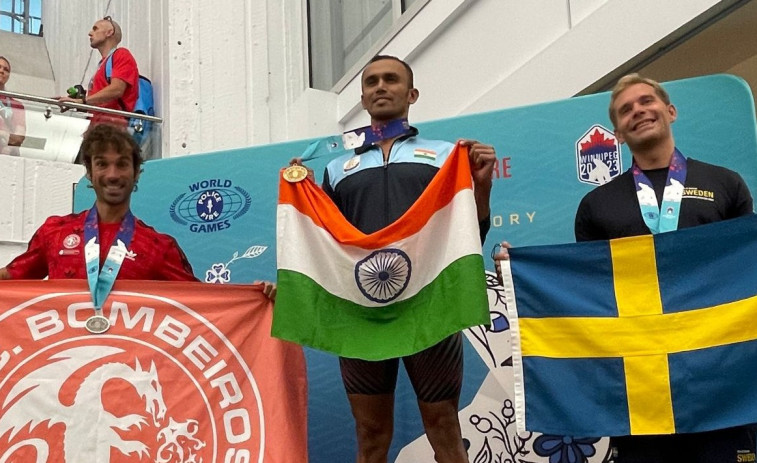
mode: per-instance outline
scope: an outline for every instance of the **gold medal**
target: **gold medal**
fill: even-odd
[[[307,169],[303,166],[299,165],[293,165],[286,168],[283,173],[283,177],[287,182],[294,183],[299,182],[303,180],[307,177],[308,173]]]

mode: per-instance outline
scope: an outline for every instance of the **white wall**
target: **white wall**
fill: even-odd
[[[83,80],[86,85],[100,58],[89,47],[87,33],[95,20],[109,13],[124,28],[124,45],[132,50],[143,74],[151,78],[157,91],[159,115],[164,118],[163,156],[170,157],[331,134],[369,122],[359,106],[359,64],[342,82],[343,86],[331,93],[307,88],[307,48],[305,0],[230,0],[220,3],[192,0],[129,1],[125,0],[69,0],[43,3],[43,26],[57,92]],[[380,52],[405,58],[413,66],[421,98],[411,111],[412,120],[421,121],[559,99],[572,96],[696,19],[712,15],[711,9],[730,4],[735,0],[633,0],[431,0],[405,26],[394,31]],[[33,208],[12,220],[13,239],[28,240],[30,229],[15,222],[39,223],[47,213],[70,211],[69,204],[56,203],[48,209]],[[22,191],[7,184],[17,174],[0,178],[0,195],[28,208],[30,186]],[[18,173],[28,186],[40,181],[46,184],[71,166],[53,166],[30,180]]]
[[[49,62],[43,38],[32,36],[0,31],[0,55],[5,57],[10,61],[12,70],[10,78],[6,85],[6,90],[19,93],[48,96],[53,96],[54,88],[53,72]]]
[[[167,24],[163,68],[170,84],[163,98],[170,109],[163,112],[167,119],[164,129],[164,149],[172,156],[247,146],[252,144],[269,142],[267,119],[269,99],[267,85],[267,57],[269,49],[266,32],[267,10],[266,1],[227,0],[222,7],[208,2],[165,0],[164,5]],[[276,52],[280,54],[280,44],[276,44]]]
[[[439,2],[433,1],[414,19],[430,29],[432,24],[439,24],[431,33],[434,37],[432,44],[424,43],[424,36],[414,37],[414,26],[404,29],[384,48],[386,53],[409,57],[422,97],[410,112],[413,120],[427,120],[530,104],[570,97],[635,56],[719,2],[710,0],[681,0],[661,2],[654,0],[574,0],[562,2],[551,0],[532,0],[528,2],[495,0],[447,0]],[[359,79],[355,78],[339,96],[339,119],[345,127],[364,125],[368,120],[363,113],[353,115],[360,92]],[[459,14],[454,21],[439,22],[444,12],[436,12],[444,4],[447,11]]]
[[[97,52],[89,48],[87,33],[95,20],[108,13],[124,27],[123,44],[135,54],[141,72],[152,79],[157,92],[159,115],[165,117],[164,157],[176,156],[329,134],[367,121],[359,106],[358,65],[344,87],[331,93],[307,88],[307,45],[305,0],[227,1],[222,7],[198,0],[163,0],[143,3],[125,0],[69,0],[65,2],[45,2],[42,20],[58,93],[74,83],[87,82],[97,66]],[[413,120],[426,120],[570,97],[716,5],[734,2],[709,0],[629,1],[619,0],[431,0],[405,27],[396,32],[380,52],[406,58],[414,68],[422,97],[411,113]]]
[[[7,199],[4,203],[4,212],[0,216],[0,267],[5,265],[13,257],[26,249],[26,244],[34,232],[48,216],[69,213],[72,208],[74,184],[85,174],[83,166],[5,156],[0,156],[0,191]]]

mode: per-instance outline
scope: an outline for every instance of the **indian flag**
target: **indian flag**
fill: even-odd
[[[417,148],[414,151],[414,156],[431,160],[435,160],[437,155],[436,151],[427,149]]]
[[[369,235],[362,233],[348,222],[326,194],[309,179],[293,184],[280,179],[277,230],[278,287],[272,331],[273,336],[346,357],[376,360],[406,356],[420,351],[467,327],[488,324],[490,320],[479,231],[466,148],[458,145],[416,203],[399,219],[385,228]]]

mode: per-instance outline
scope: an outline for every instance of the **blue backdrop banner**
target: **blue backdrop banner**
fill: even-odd
[[[495,145],[497,156],[491,205],[492,226],[483,249],[487,257],[494,244],[506,239],[515,246],[573,242],[573,222],[578,203],[586,192],[630,168],[630,153],[616,141],[607,112],[609,95],[604,93],[541,104],[416,124],[424,138],[453,141],[465,137]],[[275,229],[279,169],[304,151],[313,139],[147,162],[132,204],[135,215],[162,232],[172,234],[186,252],[199,278],[209,283],[248,282],[259,279],[275,280]],[[500,454],[515,461],[543,461],[568,444],[550,445],[547,437],[515,433],[509,329],[502,289],[490,279],[489,295],[492,325],[466,330],[465,380],[460,405],[460,418],[471,461],[487,461],[485,455]],[[688,156],[737,170],[753,191],[757,191],[757,147],[753,99],[746,83],[732,76],[718,75],[672,82],[665,85],[680,115],[673,127],[678,148]],[[312,462],[352,461],[355,454],[354,425],[340,378],[336,357],[307,349],[309,391],[309,451]],[[389,461],[408,462],[430,460],[412,387],[401,373],[397,393],[395,411],[395,433]],[[91,207],[94,193],[88,188],[78,188],[74,199],[77,211]],[[308,162],[319,182],[329,155]],[[595,456],[590,461],[602,461],[605,445],[595,441],[591,445]],[[493,270],[493,262],[487,258],[486,266]]]

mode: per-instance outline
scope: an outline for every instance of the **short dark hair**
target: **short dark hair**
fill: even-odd
[[[398,62],[402,64],[407,71],[409,79],[409,87],[414,89],[414,76],[413,71],[409,64],[399,58],[395,56],[389,55],[375,55],[369,62],[368,64],[374,63],[374,62],[382,60],[393,60]]]
[[[141,151],[139,146],[125,128],[105,123],[100,123],[88,130],[85,134],[80,148],[83,162],[88,173],[91,173],[93,157],[98,154],[103,153],[109,149],[113,150],[120,154],[131,155],[134,169],[135,175],[140,171],[142,162]]]

